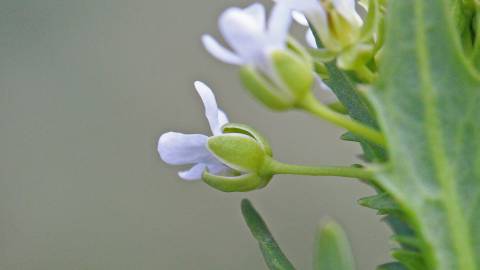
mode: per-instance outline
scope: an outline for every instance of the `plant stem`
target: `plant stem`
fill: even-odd
[[[308,95],[298,106],[298,107],[313,114],[313,115],[347,129],[351,132],[368,140],[380,146],[385,147],[386,143],[385,139],[382,133],[372,128],[353,120],[346,116],[336,112],[330,109],[326,106],[320,103],[313,95]]]
[[[344,115],[348,114],[348,110],[341,102],[337,101],[332,103],[331,103],[327,105],[330,109],[336,112]]]
[[[288,164],[280,162],[275,160],[271,160],[269,168],[273,174],[305,175],[310,176],[337,176],[351,178],[357,178],[365,180],[372,180],[374,176],[373,172],[369,170],[361,168],[350,167],[332,166],[324,167],[308,166]]]

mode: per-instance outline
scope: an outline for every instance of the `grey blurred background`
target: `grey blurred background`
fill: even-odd
[[[200,101],[193,89],[193,81],[201,79],[213,87],[220,103],[232,120],[254,126],[270,139],[277,158],[283,161],[310,164],[340,165],[354,162],[359,150],[355,145],[337,140],[342,131],[298,112],[276,114],[268,111],[252,100],[239,84],[235,68],[217,62],[202,49],[199,39],[203,32],[217,33],[216,18],[226,6],[247,5],[249,1],[99,0],[0,0],[0,270],[37,270],[85,269],[94,270],[207,269],[211,270],[238,269],[266,269],[256,243],[250,235],[240,215],[239,204],[244,196],[251,199],[269,223],[280,244],[299,269],[311,269],[313,239],[318,223],[327,216],[337,219],[346,229],[352,242],[359,269],[371,269],[388,259],[389,231],[374,212],[356,205],[356,199],[373,193],[366,186],[352,181],[334,178],[276,177],[266,189],[246,194],[222,194],[201,183],[183,183],[176,175],[177,168],[162,164],[156,153],[156,139],[165,131],[208,132]]]

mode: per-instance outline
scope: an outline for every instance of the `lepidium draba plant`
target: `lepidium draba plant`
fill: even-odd
[[[392,262],[377,267],[383,270],[403,269],[418,270],[480,270],[480,93],[480,34],[479,3],[473,0],[324,0],[276,0],[268,17],[265,7],[258,3],[245,7],[230,7],[219,16],[219,29],[228,47],[223,46],[209,35],[203,35],[202,40],[206,50],[222,62],[239,66],[240,81],[253,97],[268,108],[277,111],[300,110],[345,129],[342,140],[358,142],[363,150],[359,164],[349,166],[309,166],[283,163],[275,159],[267,140],[255,130],[247,125],[231,123],[217,105],[213,92],[204,83],[196,82],[195,87],[203,102],[212,135],[165,133],[159,139],[158,150],[162,159],[172,165],[192,164],[191,169],[178,173],[181,178],[187,180],[201,180],[216,189],[227,192],[245,192],[266,187],[277,174],[321,176],[339,176],[359,180],[373,188],[378,195],[360,199],[359,204],[376,210],[392,228],[397,246],[392,252]],[[314,268],[318,270],[355,270],[353,257],[345,234],[336,223],[330,222],[319,230],[314,255]],[[257,240],[269,269],[295,269],[271,235],[265,223],[249,201],[243,200],[241,206],[242,212],[253,235]],[[306,46],[289,34],[290,25],[296,21],[306,27]],[[317,99],[313,93],[319,88],[334,93],[338,100],[328,104]]]

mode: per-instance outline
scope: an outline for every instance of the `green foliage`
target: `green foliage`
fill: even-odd
[[[390,2],[387,19],[387,37],[379,81],[372,97],[382,127],[387,137],[390,160],[377,175],[379,185],[390,194],[402,209],[405,221],[410,224],[418,238],[420,245],[419,252],[403,250],[394,253],[395,257],[403,262],[409,269],[462,270],[480,269],[480,237],[478,232],[480,217],[475,210],[480,203],[480,169],[480,146],[475,143],[480,138],[480,80],[465,57],[450,8],[451,1],[441,0],[403,0]]]
[[[354,261],[349,242],[344,232],[340,226],[334,222],[329,222],[319,231],[316,242],[316,248],[314,260],[314,270],[355,270]]]
[[[269,230],[266,224],[259,214],[252,205],[249,200],[243,199],[241,205],[242,213],[247,224],[252,234],[258,242],[266,263],[270,270],[293,270],[295,269],[279,247]]]

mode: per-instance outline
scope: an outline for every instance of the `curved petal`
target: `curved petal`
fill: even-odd
[[[290,9],[287,5],[282,3],[279,3],[274,6],[268,24],[268,29],[269,41],[272,43],[269,45],[279,46],[283,47],[285,43],[291,23],[292,18]]]
[[[230,122],[229,121],[228,118],[226,114],[223,110],[219,109],[218,111],[218,115],[219,123],[220,128],[226,124]]]
[[[208,137],[201,134],[185,134],[173,132],[164,133],[159,139],[158,144],[158,152],[162,160],[167,163],[173,165],[177,165],[192,164],[210,160],[215,157],[208,151],[206,144]]]
[[[357,12],[355,6],[355,0],[333,0],[333,4],[336,10],[348,21],[355,26],[360,27],[363,25],[363,21],[360,16]]]
[[[322,6],[320,5],[319,0],[276,0],[275,2],[286,5],[293,10],[297,10],[302,12],[305,13],[309,11],[318,9],[318,8]]]
[[[206,85],[203,82],[197,81],[194,84],[198,94],[201,98],[204,105],[205,111],[205,115],[209,123],[213,135],[217,135],[222,134],[221,127],[224,124],[220,120],[224,120],[227,116],[220,116],[219,110],[216,101],[215,97],[211,89]],[[219,118],[222,117],[222,119]]]
[[[213,174],[218,175],[219,175],[228,171],[231,170],[230,168],[223,164],[219,163],[215,163],[207,164],[208,171]]]
[[[295,21],[301,25],[305,26],[309,26],[308,20],[307,20],[306,16],[302,13],[298,11],[292,11],[292,16]]]
[[[321,90],[326,92],[333,93],[333,91],[323,80],[317,73],[315,76],[315,80],[317,84]]]
[[[266,19],[266,13],[265,8],[262,4],[258,3],[255,3],[245,8],[244,10],[248,15],[252,16],[261,27],[261,28],[265,29]]]
[[[306,33],[306,37],[305,38],[308,45],[313,48],[317,48],[316,40],[312,30],[309,28]]]
[[[264,28],[256,22],[255,18],[239,8],[229,8],[220,16],[219,25],[220,30],[225,40],[228,44],[243,60],[247,64],[254,64],[261,55],[261,51],[264,46],[266,38]]]
[[[202,38],[202,42],[207,51],[212,55],[219,60],[229,64],[238,65],[242,65],[243,63],[242,59],[240,58],[235,54],[218,43],[214,38],[208,35],[203,35]]]
[[[197,164],[190,168],[189,170],[181,171],[178,173],[179,177],[183,179],[183,180],[190,181],[201,180],[202,176],[203,173],[206,167],[206,165],[202,163],[198,164]]]

